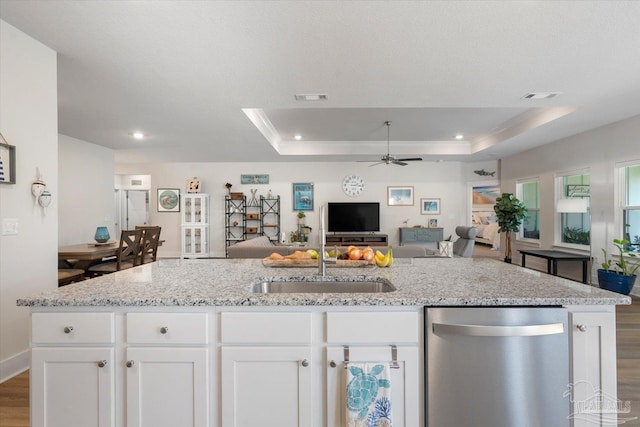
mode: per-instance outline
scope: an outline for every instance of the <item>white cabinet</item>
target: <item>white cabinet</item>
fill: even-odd
[[[181,194],[181,215],[182,219],[181,230],[181,258],[200,258],[209,256],[208,244],[209,240],[209,198],[208,194],[201,194]]]
[[[127,427],[209,427],[209,402],[208,317],[207,313],[129,313],[126,317],[127,346],[126,353],[126,412]]]
[[[126,354],[126,411],[127,427],[208,427],[208,379],[207,358],[208,352],[206,348],[156,348],[128,347]]]
[[[345,389],[344,349],[347,345],[351,362],[397,362],[399,369],[391,369],[391,392],[393,424],[397,426],[413,427],[421,424],[422,402],[420,358],[420,312],[332,312],[320,311],[315,313],[241,312],[221,312],[221,398],[222,426],[260,426],[268,416],[269,425],[286,426],[315,426],[348,427],[345,422]]]
[[[326,425],[338,427],[350,427],[346,422],[346,359],[350,362],[389,363],[392,367],[389,371],[391,409],[393,425],[397,427],[410,427],[423,425],[423,387],[421,362],[420,329],[420,314],[416,312],[327,312],[326,317],[326,334],[327,338],[326,359]]]
[[[260,425],[270,425],[282,427],[307,426],[313,425],[312,402],[312,377],[311,373],[314,368],[311,346],[312,340],[312,313],[222,312],[220,316],[221,328],[221,360],[220,364],[221,386],[221,410],[222,426],[249,427]]]
[[[45,427],[71,426],[76,425],[86,427],[113,427],[115,418],[115,402],[114,321],[112,313],[34,313],[32,317],[31,388],[31,425]]]
[[[312,384],[311,380],[312,360],[311,350],[308,346],[296,347],[255,346],[237,347],[223,346],[221,350],[221,404],[222,426],[249,427],[264,425],[283,427],[312,426]]]
[[[615,409],[617,405],[616,346],[616,335],[615,308],[609,307],[594,307],[590,310],[586,307],[576,307],[570,314],[570,344],[571,352],[570,369],[572,416],[574,427],[586,427],[616,425],[617,413],[601,414],[588,412],[601,404],[606,409]]]

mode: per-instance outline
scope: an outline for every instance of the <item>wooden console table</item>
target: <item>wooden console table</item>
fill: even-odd
[[[388,246],[388,235],[384,234],[370,234],[327,234],[325,240],[327,246],[384,246]]]
[[[586,284],[588,275],[588,264],[590,260],[590,256],[586,255],[582,255],[552,250],[518,250],[522,255],[522,267],[526,267],[526,255],[543,258],[547,260],[547,273],[558,277],[557,268],[558,261],[578,261],[582,262],[582,282]]]

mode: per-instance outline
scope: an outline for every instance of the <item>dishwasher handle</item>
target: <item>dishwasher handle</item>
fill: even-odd
[[[441,334],[469,336],[480,336],[513,337],[536,336],[559,334],[564,333],[564,323],[558,323],[534,325],[512,326],[480,325],[458,324],[432,323],[432,329],[435,334]]]

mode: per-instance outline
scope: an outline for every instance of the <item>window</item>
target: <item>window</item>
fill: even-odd
[[[523,222],[518,237],[521,239],[525,239],[540,240],[540,226],[539,217],[540,205],[539,182],[536,178],[536,180],[517,182],[517,198],[525,205],[527,212],[527,217]]]
[[[557,244],[579,247],[590,246],[590,214],[588,210],[590,199],[590,174],[576,174],[560,176],[556,180],[558,189],[557,193],[557,210],[560,216],[559,229],[557,229],[556,240]]]
[[[640,251],[640,164],[637,164],[621,168],[623,189],[622,187],[622,236],[631,243],[628,249],[632,251]]]

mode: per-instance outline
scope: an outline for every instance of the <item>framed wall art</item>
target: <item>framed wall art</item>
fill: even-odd
[[[269,175],[267,174],[241,174],[241,184],[269,184]]]
[[[421,214],[426,215],[439,215],[441,212],[441,206],[439,198],[422,198],[420,206],[421,208]]]
[[[0,184],[16,184],[16,147],[5,143],[5,141],[0,134]]]
[[[292,183],[293,195],[293,211],[313,211],[314,202],[313,187],[313,183]]]
[[[414,187],[412,186],[403,187],[395,186],[391,186],[387,187],[387,191],[388,189],[387,202],[388,206],[414,206]]]
[[[180,190],[177,188],[158,188],[157,191],[157,212],[180,212]]]

